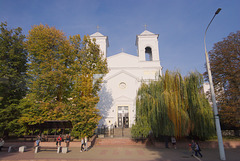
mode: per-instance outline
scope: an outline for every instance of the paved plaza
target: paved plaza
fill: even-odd
[[[218,149],[202,149],[203,158],[198,158],[192,157],[188,149],[171,149],[150,147],[140,146],[111,146],[101,145],[103,146],[98,145],[93,147],[86,152],[80,152],[80,148],[75,147],[71,148],[67,154],[59,153],[59,154],[52,150],[42,151],[38,153],[34,154],[34,150],[30,147],[25,153],[14,152],[8,153],[5,151],[0,152],[0,161],[6,160],[7,161],[13,160],[44,161],[93,161],[147,161],[195,161],[199,160],[206,161],[216,161],[220,160],[219,157]],[[239,147],[234,149],[225,149],[226,155],[228,161],[240,161],[240,151]]]

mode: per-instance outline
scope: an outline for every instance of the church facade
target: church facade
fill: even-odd
[[[96,39],[96,43],[98,44],[103,55],[107,60],[109,71],[110,72],[103,77],[103,82],[101,91],[99,93],[100,100],[96,107],[100,110],[102,117],[100,121],[99,126],[105,125],[108,126],[113,125],[117,127],[123,127],[127,128],[132,126],[134,124],[136,116],[136,98],[138,89],[140,86],[142,81],[147,82],[151,80],[155,80],[159,74],[162,75],[162,68],[160,64],[159,53],[158,34],[155,34],[147,30],[146,30],[140,34],[136,36],[136,43],[138,54],[138,56],[136,56],[123,52],[107,57],[107,49],[109,45],[108,37],[103,35],[99,31],[89,36],[92,39]]]

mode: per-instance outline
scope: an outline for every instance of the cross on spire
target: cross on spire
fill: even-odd
[[[147,25],[145,23],[144,28],[145,26],[145,30],[147,30]]]
[[[98,24],[97,26],[97,32],[99,32],[99,28],[100,28]]]
[[[124,51],[123,47],[122,49],[121,47],[122,53]]]

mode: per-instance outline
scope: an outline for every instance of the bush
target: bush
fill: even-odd
[[[134,126],[133,124],[131,131],[132,137],[137,139],[138,138],[147,138],[151,129],[147,121],[147,120],[146,116],[145,116],[138,118],[138,120]]]

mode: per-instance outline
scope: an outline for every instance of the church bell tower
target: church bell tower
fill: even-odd
[[[139,60],[140,62],[147,61],[160,61],[159,59],[159,55],[158,38],[159,34],[155,34],[147,30],[146,30],[139,35],[137,35],[136,40],[136,45],[138,49],[138,54]]]
[[[98,44],[100,49],[100,51],[103,55],[103,58],[106,58],[107,56],[107,49],[109,46],[109,44],[108,37],[103,35],[99,32],[97,32],[91,35],[90,36],[91,40],[95,39],[96,40],[96,44]]]

